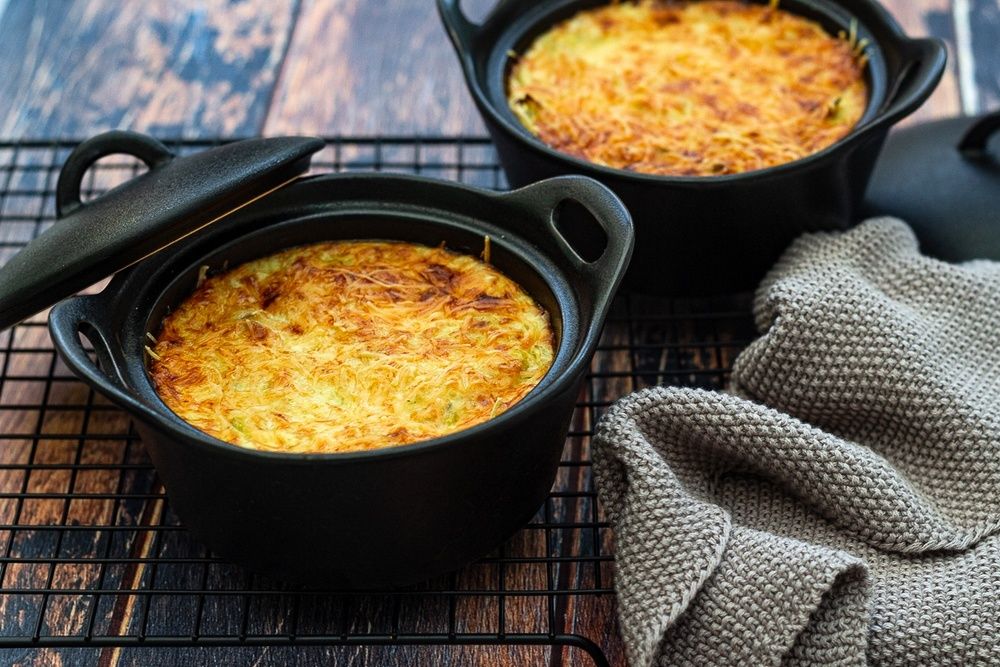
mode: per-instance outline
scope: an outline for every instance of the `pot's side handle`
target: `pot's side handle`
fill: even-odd
[[[581,176],[560,176],[529,185],[501,196],[543,217],[545,224],[527,232],[528,240],[532,234],[543,234],[553,239],[561,252],[582,280],[594,288],[598,303],[609,300],[628,266],[634,243],[634,230],[630,215],[622,202],[610,189],[593,179]],[[587,209],[604,233],[607,243],[600,256],[592,261],[585,260],[559,230],[555,214],[560,204],[568,200],[575,201]]]
[[[436,0],[439,14],[456,49],[463,63],[467,66],[472,64],[472,55],[475,44],[484,27],[490,23],[493,19],[506,12],[509,7],[515,4],[520,0],[501,0],[495,5],[488,18],[481,24],[475,24],[467,18],[460,6],[461,0]]]
[[[936,38],[909,39],[901,45],[904,61],[897,87],[888,104],[871,125],[892,124],[913,112],[927,99],[942,77],[946,65],[947,53],[944,43]]]
[[[137,414],[147,414],[150,410],[134,397],[128,389],[121,370],[121,363],[112,351],[111,338],[104,325],[109,319],[104,315],[100,299],[96,296],[82,296],[63,301],[52,309],[49,316],[49,329],[52,338],[68,367],[86,382],[120,406]],[[93,345],[100,367],[93,361],[80,340],[81,332]]]
[[[991,136],[1000,130],[1000,109],[984,116],[975,123],[966,133],[958,145],[958,149],[965,158],[977,160],[989,159],[991,156],[988,150],[988,143]]]
[[[128,154],[140,159],[151,170],[173,158],[174,154],[161,142],[151,137],[139,133],[124,131],[110,131],[94,137],[82,143],[74,149],[67,159],[59,175],[55,194],[57,215],[61,218],[82,206],[81,191],[82,181],[87,170],[99,159],[114,154]]]

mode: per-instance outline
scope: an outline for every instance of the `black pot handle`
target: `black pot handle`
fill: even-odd
[[[100,296],[82,296],[69,299],[58,304],[50,311],[48,323],[52,339],[68,367],[79,377],[121,407],[139,415],[151,414],[149,408],[134,397],[127,387],[122,371],[123,361],[113,352],[112,337],[105,327],[109,320],[105,313]],[[92,360],[80,341],[81,332],[92,343],[100,366]]]
[[[88,169],[98,160],[109,155],[118,154],[126,154],[134,156],[147,165],[151,170],[171,160],[175,156],[162,142],[143,134],[126,131],[110,131],[94,137],[78,145],[68,157],[60,173],[56,189],[56,215],[61,218],[82,206],[81,189],[83,178]]]
[[[483,27],[502,14],[520,0],[500,0],[494,7],[487,19],[480,25],[475,24],[466,17],[460,6],[461,0],[436,0],[439,14],[449,34],[463,61],[471,62],[472,51],[476,40],[482,31]]]
[[[520,188],[502,196],[545,216],[544,233],[553,239],[561,252],[583,280],[590,284],[603,297],[611,294],[624,274],[630,260],[634,242],[634,230],[630,215],[625,206],[613,192],[601,183],[588,177],[571,175],[552,178]],[[555,213],[560,204],[568,200],[575,201],[587,209],[604,232],[607,243],[600,256],[592,261],[584,260],[573,245],[559,230]]]
[[[968,130],[958,145],[958,149],[965,158],[977,160],[989,159],[991,156],[987,149],[989,140],[993,134],[1000,130],[1000,109],[982,117]]]
[[[913,112],[924,102],[937,85],[945,69],[947,53],[944,43],[936,38],[909,39],[901,45],[904,63],[900,70],[901,74],[898,85],[887,106],[872,125],[892,124]]]

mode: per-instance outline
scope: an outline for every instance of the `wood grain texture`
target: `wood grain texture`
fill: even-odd
[[[131,2],[124,0],[81,0],[70,3],[57,0],[22,0],[8,4],[0,29],[0,66],[4,75],[0,79],[0,137],[86,136],[110,128],[127,128],[163,135],[252,135],[260,130],[298,8],[295,0],[155,0],[151,2]]]
[[[944,40],[948,48],[948,66],[940,84],[926,103],[906,120],[903,124],[910,124],[939,117],[957,114],[962,111],[957,66],[957,52],[955,40],[955,31],[950,0],[921,0],[917,2],[910,0],[883,0],[883,3],[910,36],[933,36]]]
[[[485,130],[466,89],[457,60],[431,0],[386,0],[380,3],[363,0],[305,0],[264,131],[268,134],[303,133],[361,135],[392,134],[483,134]],[[463,4],[472,16],[482,15],[492,3],[485,0],[467,1]]]

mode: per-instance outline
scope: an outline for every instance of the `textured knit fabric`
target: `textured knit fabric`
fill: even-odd
[[[619,618],[631,665],[1000,665],[1000,263],[981,261],[954,266],[921,256],[910,229],[895,219],[876,219],[845,233],[810,234],[795,242],[758,288],[754,308],[760,337],[737,358],[731,393],[661,387],[639,392],[617,402],[599,424],[594,439],[594,467],[600,495],[615,532]]]

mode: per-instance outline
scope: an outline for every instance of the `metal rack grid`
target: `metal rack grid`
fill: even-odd
[[[592,426],[615,397],[646,386],[666,383],[721,388],[738,353],[754,334],[746,296],[702,301],[666,300],[624,293],[619,297],[581,392],[557,481],[538,515],[500,550],[454,574],[403,591],[359,593],[291,589],[213,557],[189,537],[171,511],[163,489],[127,417],[77,379],[60,363],[47,335],[44,313],[0,335],[0,648],[108,651],[115,647],[413,646],[436,645],[465,652],[459,664],[469,664],[498,646],[538,646],[537,662],[604,665],[623,660],[613,620],[613,547],[609,527],[597,502],[590,471],[589,440]],[[505,184],[491,144],[483,138],[365,138],[332,138],[314,161],[314,171],[382,170],[421,174],[501,189]],[[54,221],[53,192],[59,168],[75,141],[0,142],[0,264]],[[141,170],[133,159],[116,155],[101,161],[88,173],[84,195],[95,196]],[[171,146],[180,154],[203,149],[215,141],[172,141]]]

